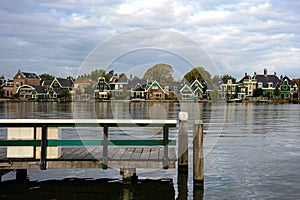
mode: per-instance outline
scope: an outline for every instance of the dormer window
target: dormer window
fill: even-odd
[[[268,88],[272,88],[273,87],[273,83],[268,83]]]
[[[258,84],[258,88],[262,88],[263,85],[262,82],[259,82]]]

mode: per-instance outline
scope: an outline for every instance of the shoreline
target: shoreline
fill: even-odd
[[[27,102],[46,103],[53,103],[53,102],[57,103],[61,103],[80,102],[128,102],[132,103],[149,102],[160,102],[164,103],[173,102],[185,102],[196,103],[194,102],[201,103],[218,103],[237,104],[243,103],[262,104],[300,104],[300,100],[296,99],[284,100],[245,100],[241,102],[224,102],[226,101],[213,102],[210,100],[161,100],[115,100],[117,99],[109,100],[97,100],[93,99],[89,100],[85,100],[79,101],[81,100],[71,101],[61,101],[45,100],[43,101],[29,100],[9,99],[0,99],[0,103],[9,102],[16,102],[14,103],[23,102]]]

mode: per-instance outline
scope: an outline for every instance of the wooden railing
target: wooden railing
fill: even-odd
[[[0,146],[26,146],[41,147],[40,158],[40,169],[45,170],[47,167],[47,147],[56,146],[103,146],[103,153],[102,168],[107,170],[107,165],[108,157],[107,159],[108,147],[109,145],[124,146],[163,146],[164,148],[163,164],[164,168],[168,168],[168,146],[176,144],[176,140],[169,140],[169,127],[176,127],[177,120],[160,120],[134,119],[130,120],[122,119],[0,119],[0,127],[33,127],[36,133],[36,128],[41,128],[41,140],[0,140]],[[103,127],[103,140],[53,140],[47,139],[48,132],[47,130],[51,127]],[[163,140],[109,140],[109,127],[132,127],[136,128],[143,127],[163,127]]]

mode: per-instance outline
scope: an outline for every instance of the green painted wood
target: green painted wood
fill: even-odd
[[[46,125],[49,127],[102,127],[106,126],[111,127],[130,127],[134,128],[143,127],[162,127],[163,125],[167,125],[170,127],[176,127],[177,121],[175,120],[149,120],[145,119],[141,120],[135,119],[130,120],[124,119],[105,119],[101,120],[83,119],[0,119],[0,127],[41,127],[42,125]]]
[[[103,145],[103,140],[48,140],[47,146],[99,146]],[[107,145],[113,146],[111,145],[118,146],[162,146],[164,141],[160,140],[110,140]],[[38,140],[0,140],[0,146],[40,146],[42,141]],[[176,140],[169,140],[169,145],[176,145]]]

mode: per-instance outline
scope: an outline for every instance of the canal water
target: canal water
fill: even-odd
[[[204,168],[205,174],[204,191],[193,191],[192,168],[192,145],[189,146],[189,175],[185,177],[179,177],[176,169],[166,170],[161,169],[153,170],[138,170],[139,182],[133,185],[123,185],[120,181],[121,177],[118,170],[112,169],[107,170],[97,169],[78,169],[74,170],[66,169],[39,171],[41,170],[28,170],[29,182],[21,183],[15,181],[15,172],[4,175],[0,184],[0,199],[138,199],[299,199],[300,192],[300,104],[252,104],[238,103],[229,104],[221,103],[217,104],[186,102],[76,102],[69,103],[41,102],[1,102],[0,107],[0,118],[78,118],[105,119],[103,118],[120,119],[178,119],[178,113],[183,110],[189,113],[189,141],[191,145],[193,138],[193,121],[199,119],[203,121],[205,134]],[[160,138],[160,130],[150,130],[146,128],[141,130],[137,128],[133,129],[121,128],[109,131],[110,138]],[[75,138],[84,139],[101,139],[101,132],[92,128],[81,128],[69,129],[61,130],[63,139]],[[173,128],[170,132],[170,139],[177,139],[177,130]],[[0,133],[0,139],[6,138],[6,129],[1,128]]]

